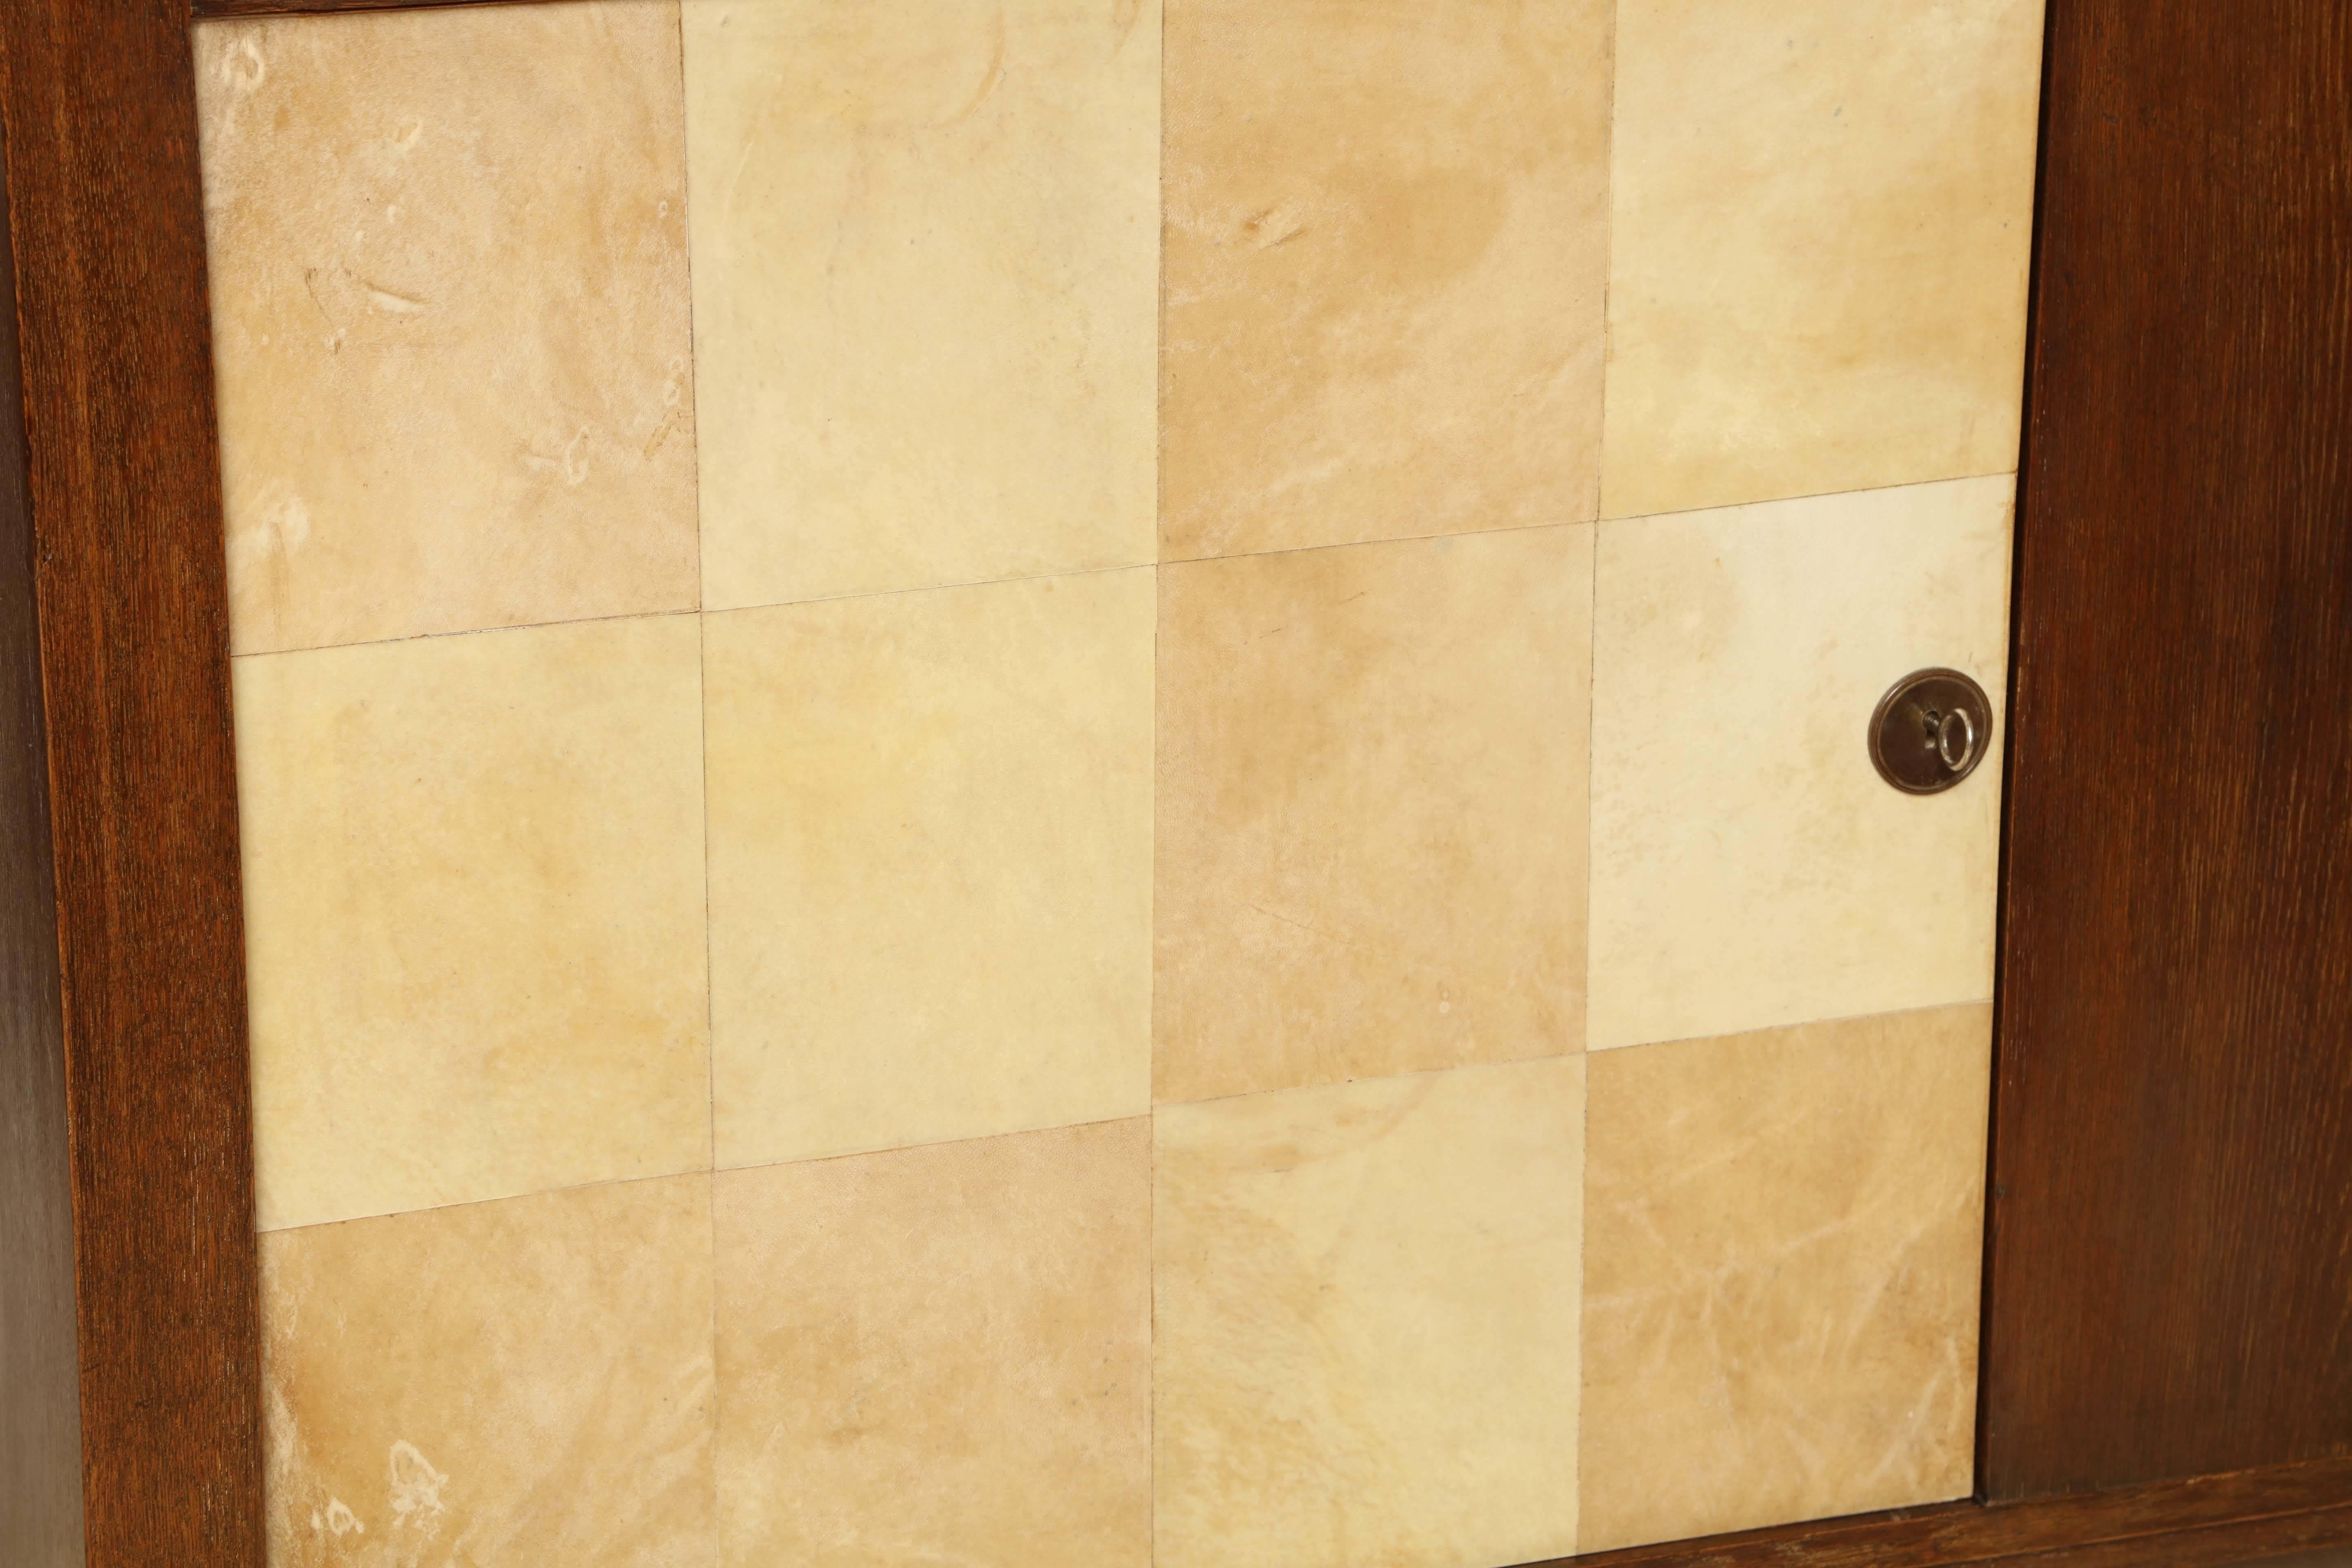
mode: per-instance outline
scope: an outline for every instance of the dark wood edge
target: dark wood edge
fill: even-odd
[[[80,1563],[84,1556],[71,1171],[47,753],[34,577],[34,548],[15,278],[5,186],[0,184],[0,1563],[43,1565]]]
[[[1996,1413],[1987,1392],[1994,1381],[1984,1373],[2003,1352],[2004,1325],[1996,1321],[1997,1245],[2006,1189],[2000,1132],[2005,1070],[2015,1068],[2022,1053],[2011,1043],[2004,1017],[2007,966],[2012,956],[2010,858],[2021,735],[2032,732],[2033,696],[2027,672],[2035,652],[2023,635],[2029,511],[2026,489],[2033,458],[2033,428],[2047,198],[2047,165],[2053,61],[2045,16],[2041,64],[2028,282],[2017,472],[2011,538],[2009,619],[2000,806],[1997,859],[1991,1078],[1989,1092],[1983,1248],[1979,1291],[1975,1470],[1978,1499],[1987,1498]]]
[[[8,0],[0,8],[0,121],[16,268],[18,342],[46,755],[72,1211],[83,1556],[32,1558],[27,1566],[261,1568],[263,1555],[258,1315],[242,928],[221,511],[188,0]]]
[[[2330,1459],[2000,1507],[1961,1502],[1787,1526],[1555,1560],[1528,1568],[1951,1568],[1978,1563],[2049,1564],[2053,1568],[2215,1568],[2270,1553],[2352,1542],[2352,1459]]]
[[[331,14],[337,13],[456,7],[516,4],[546,3],[550,0],[193,0],[192,14],[196,19]]]
[[[2042,253],[2033,309],[2000,1020],[1992,1288],[1985,1321],[1983,1498],[1999,1502],[2350,1451],[2352,1447],[2352,884],[2343,829],[2352,805],[2339,728],[2308,700],[2352,670],[2352,545],[2343,479],[2352,467],[2352,309],[2344,259],[2352,250],[2352,9],[2339,0],[2050,1],[2047,24]]]

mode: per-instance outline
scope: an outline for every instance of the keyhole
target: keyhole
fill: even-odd
[[[1882,778],[1897,789],[1908,794],[1931,794],[1953,787],[1979,766],[1990,733],[1990,707],[1979,686],[1966,674],[1945,667],[1917,670],[1889,688],[1870,719],[1869,754]]]

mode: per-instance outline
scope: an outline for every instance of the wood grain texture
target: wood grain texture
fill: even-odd
[[[74,1203],[87,1561],[95,1568],[173,1564],[255,1568],[261,1563],[258,1341],[242,943],[219,488],[187,0],[12,0],[0,10],[0,97],[15,244],[54,854]]]
[[[33,572],[34,557],[13,256],[5,189],[0,189],[0,1562],[20,1568],[69,1568],[83,1562],[80,1437],[75,1324],[72,1194],[47,761]]]
[[[2276,1552],[2352,1542],[2352,1461],[2327,1460],[2080,1496],[1993,1507],[1964,1502],[1754,1531],[1696,1541],[1590,1554],[1529,1568],[1952,1568],[1979,1563],[2073,1568],[2215,1568]]]
[[[2352,672],[2352,7],[2340,0],[2056,0],[2050,8],[2047,121],[2021,536],[1980,1489],[2008,1500],[2352,1452],[2352,761],[2342,692]]]

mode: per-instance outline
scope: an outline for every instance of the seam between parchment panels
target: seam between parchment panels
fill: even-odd
[[[721,1392],[718,1374],[719,1290],[717,1215],[715,963],[711,908],[711,822],[709,744],[709,679],[701,478],[702,434],[699,419],[696,293],[694,288],[693,143],[688,125],[692,99],[688,87],[686,0],[680,0],[677,14],[680,170],[685,241],[688,354],[685,395],[693,406],[695,439],[695,611],[697,633],[697,685],[702,805],[701,827],[705,917],[703,962],[704,965],[706,1089],[707,1097],[705,1193],[709,1299],[709,1333],[710,1418],[708,1429],[709,1521],[713,1568],[724,1559],[718,1468]]]
[[[1592,975],[1592,891],[1596,854],[1593,805],[1597,752],[1598,622],[1608,426],[1607,382],[1611,357],[1610,293],[1615,274],[1614,179],[1615,89],[1618,69],[1618,23],[1622,4],[1612,4],[1608,37],[1607,94],[1600,213],[1605,234],[1600,310],[1600,426],[1594,471],[1594,515],[1589,559],[1585,706],[1586,793],[1584,806],[1584,921],[1582,935],[1581,1010],[1577,1070],[1580,1093],[1575,1204],[1578,1236],[1575,1348],[1577,1405],[1573,1448],[1569,1458],[1574,1480],[1571,1491],[1572,1524],[1569,1532],[1571,1553],[1582,1551],[1584,1473],[1582,1465],[1586,1383],[1584,1320],[1591,1222],[1588,1208],[1591,1085],[1590,1068]]]

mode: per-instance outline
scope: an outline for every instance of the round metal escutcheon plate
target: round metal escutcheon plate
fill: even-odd
[[[1965,674],[1952,668],[1920,669],[1898,680],[1883,697],[1870,721],[1867,739],[1871,758],[1882,777],[1897,791],[1918,795],[1935,794],[1953,787],[1972,773],[1990,746],[1992,721],[1989,701],[1980,685]]]

